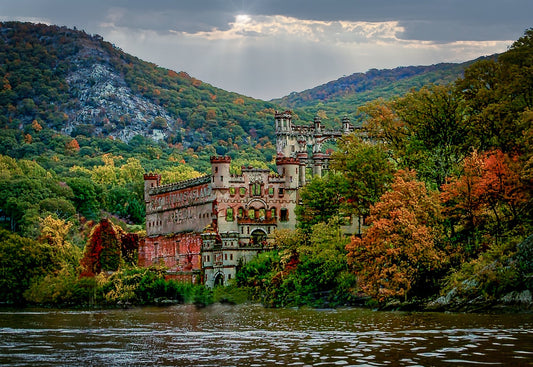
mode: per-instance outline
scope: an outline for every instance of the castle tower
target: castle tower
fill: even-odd
[[[290,132],[292,127],[292,112],[288,110],[287,111],[281,112],[275,112],[275,122],[276,132]]]
[[[321,132],[321,119],[317,116],[315,116],[314,120],[314,124],[315,134],[320,134]]]
[[[147,204],[150,200],[150,196],[149,193],[150,189],[151,189],[160,185],[161,177],[161,175],[153,173],[147,173],[149,174],[144,174],[144,195],[145,201]]]
[[[282,175],[285,179],[285,189],[298,189],[300,186],[300,163],[297,158],[281,157],[276,158],[276,164],[278,169],[278,173]]]
[[[282,156],[287,157],[291,156],[294,152],[297,143],[294,133],[293,135],[292,115],[292,111],[286,111],[282,112],[275,112],[275,120],[277,147],[277,154]]]
[[[297,157],[299,161],[299,183],[300,187],[302,187],[306,185],[306,168],[307,164],[308,156],[307,152],[297,152]]]
[[[312,158],[313,162],[313,176],[316,177],[322,177],[322,172],[323,166],[325,162],[327,159],[326,155],[320,152],[315,152],[317,153],[314,153]]]
[[[346,134],[350,133],[353,129],[353,127],[348,116],[344,116],[342,120],[342,126],[344,134]]]
[[[227,156],[214,156],[210,159],[212,171],[212,189],[223,188],[228,187],[229,180],[230,176],[230,168],[231,158]]]

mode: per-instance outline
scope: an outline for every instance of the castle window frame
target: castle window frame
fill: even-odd
[[[238,219],[242,219],[244,216],[244,209],[241,207],[239,207],[237,213],[237,217]]]
[[[271,218],[273,219],[277,218],[276,208],[271,208],[270,211]]]
[[[232,187],[229,188],[229,193],[232,197],[233,196],[236,194],[236,188],[232,186]]]
[[[259,183],[255,183],[251,185],[251,192],[252,196],[261,196],[261,184]]]
[[[283,197],[284,195],[284,189],[285,188],[282,187],[278,188],[278,195],[279,197]]]
[[[269,187],[268,190],[268,195],[272,197],[273,195],[274,197],[274,189],[273,187]]]
[[[289,210],[286,208],[281,208],[280,211],[280,221],[283,222],[287,222],[289,219]]]
[[[234,212],[233,208],[230,207],[226,209],[226,221],[230,222],[234,221]]]
[[[248,218],[251,219],[255,219],[255,209],[253,208],[249,208],[248,211]]]
[[[240,196],[244,197],[246,194],[246,189],[245,187],[241,187],[240,186],[239,191]]]

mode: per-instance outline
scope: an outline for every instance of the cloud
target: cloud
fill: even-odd
[[[4,19],[22,19],[69,26],[99,34],[124,50],[140,58],[177,71],[185,71],[197,78],[222,88],[260,98],[267,99],[306,89],[342,76],[375,68],[391,68],[399,66],[466,61],[480,56],[504,51],[515,40],[522,35],[525,29],[532,26],[533,0],[436,0],[228,0],[102,0],[82,1],[50,0],[18,0],[14,1],[0,1],[0,12]]]
[[[388,68],[411,65],[425,65],[440,62],[460,62],[503,51],[512,41],[469,41],[439,42],[402,39],[405,29],[398,21],[367,22],[304,20],[286,16],[259,16],[239,14],[223,29],[214,28],[208,31],[189,32],[174,30],[163,32],[148,30],[136,30],[107,25],[102,28],[106,38],[111,40],[125,50],[136,55],[150,55],[149,60],[165,67],[178,71],[183,70],[204,81],[225,89],[264,99],[269,99],[310,88],[345,75],[374,68]]]

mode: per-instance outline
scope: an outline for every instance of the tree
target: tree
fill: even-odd
[[[475,256],[481,251],[489,247],[491,241],[497,241],[499,236],[530,220],[528,212],[528,204],[532,196],[519,174],[523,170],[517,157],[512,158],[498,150],[478,154],[475,150],[464,162],[462,174],[456,177],[450,177],[449,182],[443,185],[441,197],[449,222],[452,242],[460,246],[457,250],[464,250],[467,257]]]
[[[93,276],[103,271],[114,271],[118,269],[121,258],[121,248],[119,235],[111,222],[107,219],[102,219],[99,224],[94,227],[89,236],[81,263],[83,269],[82,276]]]
[[[34,282],[36,282],[47,274],[51,273],[59,269],[59,265],[54,261],[53,250],[51,246],[47,244],[42,244],[34,240],[0,229],[0,302],[17,303],[24,303],[23,292]]]
[[[91,179],[83,177],[68,179],[67,183],[74,193],[73,201],[79,214],[84,216],[89,219],[97,219],[99,212],[99,204],[98,200],[99,188]]]
[[[415,171],[397,171],[390,191],[383,194],[379,202],[372,206],[369,220],[370,226],[361,238],[354,237],[346,247],[348,261],[358,278],[359,285],[364,292],[380,302],[399,297],[407,299],[411,292],[431,289],[433,277],[438,269],[442,267],[444,259],[442,251],[438,249],[440,219],[440,207],[437,194],[427,190],[424,183],[416,180]]]
[[[480,60],[465,70],[464,77],[456,81],[456,90],[461,94],[465,107],[465,120],[469,130],[467,136],[472,146],[480,151],[485,151],[491,149],[499,149],[506,153],[515,153],[522,150],[520,142],[523,131],[528,128],[527,121],[520,118],[522,113],[533,108],[533,38],[533,27],[525,31],[525,35],[515,42],[506,52],[499,56],[497,60]]]
[[[337,172],[341,173],[344,178],[344,182],[340,182],[339,189],[345,195],[343,208],[349,214],[354,214],[360,216],[367,216],[370,206],[377,201],[386,190],[392,179],[394,170],[394,165],[388,158],[387,152],[383,145],[367,142],[352,134],[342,137],[338,142],[339,149],[332,154],[331,167]]]
[[[309,232],[312,226],[321,222],[327,222],[333,215],[340,215],[341,206],[344,199],[341,189],[346,186],[344,182],[344,177],[333,172],[323,177],[315,177],[305,186],[300,191],[301,204],[296,207],[296,213],[299,226],[306,231]]]

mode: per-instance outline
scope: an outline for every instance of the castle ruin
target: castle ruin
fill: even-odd
[[[161,186],[159,174],[144,174],[147,236],[139,249],[139,266],[159,264],[165,265],[175,278],[195,282],[203,282],[209,287],[225,284],[235,278],[238,263],[248,261],[269,246],[270,234],[277,229],[295,229],[296,223],[295,207],[299,202],[299,189],[306,184],[306,173],[309,169],[313,175],[322,175],[323,171],[328,169],[329,155],[320,151],[324,142],[335,139],[354,130],[348,119],[344,117],[342,131],[323,129],[320,119],[316,118],[312,126],[292,125],[292,112],[275,113],[277,141],[276,175],[267,170],[243,166],[241,175],[230,175],[231,157],[211,157],[211,174],[176,183]]]

